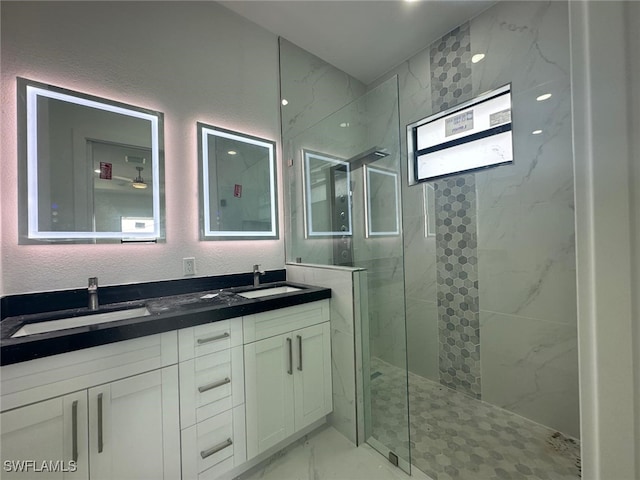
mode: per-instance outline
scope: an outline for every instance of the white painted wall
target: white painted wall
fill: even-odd
[[[283,227],[278,241],[199,242],[196,121],[200,121],[279,142],[278,45],[276,36],[213,2],[3,2],[1,6],[1,139],[0,182],[2,219],[0,295],[86,286],[87,276],[98,276],[102,285],[182,278],[182,258],[194,256],[197,263],[197,275],[203,276],[250,271],[252,264],[260,263],[264,269],[284,268]],[[164,112],[165,126],[166,243],[155,245],[82,245],[18,246],[16,83],[17,76]]]
[[[639,386],[638,293],[640,289],[638,260],[639,192],[637,121],[639,112],[637,92],[639,7],[631,2],[592,2],[584,0],[570,3],[571,39],[571,64],[574,134],[574,168],[575,172],[578,315],[583,479],[588,480],[630,480],[640,478],[639,430]]]

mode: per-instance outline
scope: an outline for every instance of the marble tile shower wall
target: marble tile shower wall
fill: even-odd
[[[326,238],[305,238],[304,233],[302,149],[308,149],[346,160],[373,147],[386,149],[389,155],[375,163],[377,167],[397,172],[400,161],[397,82],[393,78],[364,95],[364,87],[356,80],[289,42],[281,40],[282,94],[290,103],[282,108],[283,148],[288,196],[287,203],[290,213],[287,217],[287,259],[291,261],[300,256],[304,263],[333,264],[333,241]],[[369,276],[369,318],[372,336],[371,348],[373,353],[402,368],[406,367],[404,316],[402,240],[401,236],[367,239],[365,235],[364,184],[364,170],[360,168],[352,171],[351,179],[353,226],[353,247],[355,266],[367,269]],[[288,167],[286,161],[293,158],[293,165]],[[348,128],[339,127],[341,123],[350,124]],[[336,96],[330,97],[333,89]]]
[[[475,178],[477,241],[477,264],[481,399],[573,436],[579,436],[573,190],[570,107],[568,13],[567,2],[500,2],[469,22],[470,54],[486,53],[485,60],[470,65],[471,94],[467,96],[463,85],[459,102],[510,82],[513,94],[515,164],[469,175]],[[423,186],[406,186],[407,171],[403,171],[403,214],[409,370],[438,382],[440,378],[439,353],[438,291],[441,287],[438,271],[443,265],[437,254],[436,237],[425,236],[425,213],[436,214],[435,205],[425,205]],[[401,155],[406,158],[405,126],[442,108],[439,78],[432,75],[432,48],[438,46],[439,40],[399,66],[370,87],[394,75],[398,76],[400,95]],[[550,100],[537,103],[536,96],[546,92],[554,93]],[[537,129],[545,130],[541,135],[531,135]]]
[[[566,2],[509,2],[492,8],[471,22],[472,49],[486,53],[486,58],[475,66],[472,74],[474,95],[511,81],[514,94],[513,105],[515,162],[513,166],[495,169],[476,174],[481,351],[483,399],[575,437],[579,437],[579,415],[573,178],[570,105],[568,10]],[[537,103],[536,96],[549,92],[554,95],[548,100]],[[530,133],[538,128],[544,131],[539,136]]]
[[[358,126],[354,124],[349,136],[337,125],[330,131],[325,130],[331,126],[326,122],[325,127],[310,129],[325,118],[362,96],[366,91],[365,86],[359,81],[326,62],[286,40],[280,38],[280,64],[281,94],[289,103],[281,108],[282,141],[282,149],[284,172],[283,178],[287,186],[288,197],[284,204],[288,212],[285,218],[285,228],[287,241],[286,260],[293,261],[300,256],[305,263],[331,264],[333,255],[331,244],[324,240],[306,240],[304,236],[304,225],[302,169],[302,148],[307,148],[319,152],[340,156],[349,151],[357,152],[361,142]],[[289,159],[293,163],[289,167]]]
[[[281,91],[292,107],[281,109],[283,136],[287,138],[293,138],[361,96],[366,92],[365,85],[356,79],[303,49],[280,37],[280,45]]]

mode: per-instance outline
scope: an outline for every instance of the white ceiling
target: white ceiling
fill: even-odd
[[[495,0],[428,0],[409,2],[401,0],[290,0],[286,1],[256,0],[233,0],[219,2],[223,5],[275,34],[283,37],[351,75],[367,85],[450,31],[495,3]]]

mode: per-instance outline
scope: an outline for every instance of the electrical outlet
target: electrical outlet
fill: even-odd
[[[195,275],[196,271],[196,267],[195,258],[193,257],[189,257],[187,258],[183,258],[183,272],[184,276]]]

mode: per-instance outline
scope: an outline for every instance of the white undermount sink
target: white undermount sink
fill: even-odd
[[[238,293],[239,296],[250,299],[257,298],[279,294],[294,292],[302,290],[303,289],[289,286],[277,286],[279,287],[274,287],[256,290]]]
[[[61,330],[83,326],[86,326],[151,315],[145,306],[130,309],[99,313],[40,322],[26,324],[10,337],[15,338],[35,334]]]

